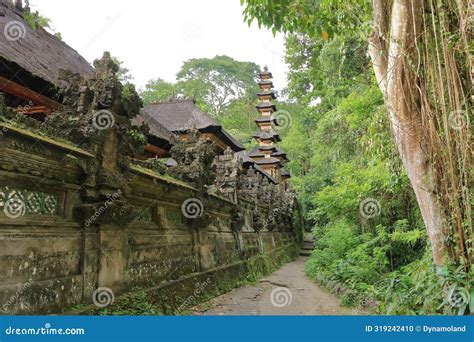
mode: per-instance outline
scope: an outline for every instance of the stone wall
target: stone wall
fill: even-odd
[[[295,225],[256,226],[254,217],[256,211],[263,215],[271,215],[268,206],[255,207],[256,203],[244,198],[233,201],[215,194],[209,194],[178,180],[123,161],[117,146],[117,130],[105,134],[86,150],[70,143],[49,138],[0,122],[0,303],[4,314],[61,312],[73,306],[90,304],[95,290],[103,286],[111,289],[116,297],[137,287],[153,292],[156,298],[172,298],[176,307],[182,306],[182,300],[194,292],[196,282],[206,280],[219,291],[227,290],[221,284],[236,284],[247,277],[249,271],[248,262],[263,255],[276,261],[284,255],[292,255],[299,238],[299,231]],[[183,204],[190,199],[200,204],[201,215],[189,218],[184,215]]]

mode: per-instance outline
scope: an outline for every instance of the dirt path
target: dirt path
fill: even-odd
[[[354,309],[341,307],[339,299],[313,283],[304,273],[304,263],[306,258],[301,257],[297,260],[287,264],[277,271],[254,284],[235,289],[193,309],[194,315],[349,315],[364,314],[364,312]]]

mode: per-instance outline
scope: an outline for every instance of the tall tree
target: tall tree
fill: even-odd
[[[192,59],[185,62],[177,75],[178,82],[182,85],[182,89],[185,94],[201,98],[210,108],[210,113],[215,116],[221,115],[225,107],[229,105],[232,100],[240,98],[254,90],[256,85],[256,80],[259,68],[255,63],[237,61],[227,56],[216,56],[211,59],[206,58]]]
[[[172,98],[193,98],[201,109],[216,117],[222,116],[225,110],[235,101],[245,98],[255,98],[256,84],[259,68],[255,63],[237,61],[227,56],[215,56],[213,59],[206,58],[190,59],[184,63],[177,75],[177,81],[174,83],[167,82],[161,79],[150,80],[141,94],[145,103],[166,100]]]
[[[177,85],[159,78],[148,81],[144,90],[140,92],[140,96],[141,96],[145,105],[147,105],[153,102],[158,102],[168,100],[177,97],[178,93],[178,89]]]
[[[328,39],[358,35],[370,28],[369,51],[375,74],[387,108],[395,142],[415,193],[431,243],[434,262],[438,266],[454,263],[463,266],[467,271],[472,261],[472,232],[470,180],[471,154],[469,119],[471,105],[470,92],[472,85],[472,61],[469,57],[470,28],[468,19],[473,7],[467,0],[450,1],[434,0],[372,0],[372,7],[367,1],[351,0],[320,1],[312,0],[241,0],[245,5],[244,16],[249,23],[254,19],[276,31],[303,32],[314,38]]]

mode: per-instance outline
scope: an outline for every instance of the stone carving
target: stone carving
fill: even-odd
[[[232,201],[237,202],[237,189],[238,181],[241,171],[241,165],[238,159],[234,155],[229,146],[225,151],[224,155],[220,155],[215,158],[213,165],[214,170],[216,177],[214,184],[218,192],[224,196]]]
[[[258,195],[260,179],[260,175],[256,173],[255,169],[252,167],[248,169],[246,174],[244,173],[239,174],[238,183],[238,197],[241,197],[245,199],[250,200],[256,203]]]
[[[179,164],[170,168],[169,171],[170,175],[189,183],[204,192],[208,187],[214,183],[215,173],[213,170],[213,162],[217,152],[216,147],[210,142],[205,140],[197,129],[191,129],[188,133],[187,139],[179,142],[171,149],[172,158]]]

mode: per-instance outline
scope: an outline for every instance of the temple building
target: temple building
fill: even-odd
[[[285,183],[286,179],[290,178],[290,174],[282,167],[287,160],[286,153],[275,144],[281,140],[279,135],[276,131],[276,127],[278,123],[275,117],[276,107],[271,101],[277,98],[273,88],[272,75],[266,66],[259,74],[260,79],[258,83],[260,90],[257,94],[259,102],[256,107],[261,116],[255,120],[259,130],[253,136],[259,144],[259,146],[249,151],[247,155],[263,170],[279,182]]]
[[[20,0],[14,4],[8,0],[0,0],[0,27],[2,36],[0,40],[0,92],[4,93],[4,105],[13,108],[21,108],[22,113],[41,120],[48,114],[61,107],[62,101],[57,89],[65,84],[61,77],[61,70],[67,70],[82,76],[93,76],[93,68],[80,54],[58,38],[51,34],[40,26],[33,30],[23,18],[25,11]]]
[[[234,152],[242,151],[246,148],[226,131],[219,122],[198,108],[194,100],[183,99],[181,100],[172,100],[149,104],[141,110],[139,116],[151,126],[156,124],[175,134],[179,139],[186,140],[190,129],[196,128],[202,135],[205,139],[214,143],[222,154],[228,147]]]
[[[5,105],[16,111],[41,121],[49,114],[63,107],[63,99],[61,94],[58,90],[69,85],[68,79],[61,76],[66,70],[76,75],[87,78],[93,76],[94,68],[74,49],[58,38],[39,26],[34,29],[24,20],[24,13],[29,10],[24,8],[21,1],[0,0],[0,26],[2,37],[0,41],[0,90]],[[150,128],[144,155],[134,156],[139,159],[144,159],[154,157],[168,157],[171,147],[173,134],[159,123],[149,120],[145,117],[137,117],[132,120],[135,125],[140,126],[145,120]]]

